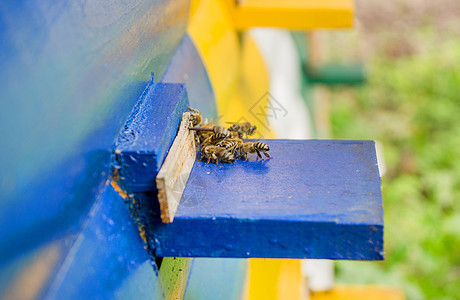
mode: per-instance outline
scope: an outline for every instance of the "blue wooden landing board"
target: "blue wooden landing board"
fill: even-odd
[[[273,159],[260,161],[255,154],[247,162],[239,161],[233,164],[208,164],[198,161],[194,165],[173,224],[157,224],[154,233],[155,254],[160,256],[230,257],[315,258],[365,260],[383,260],[383,212],[379,176],[374,143],[369,141],[297,140],[264,140],[271,148],[270,153]]]

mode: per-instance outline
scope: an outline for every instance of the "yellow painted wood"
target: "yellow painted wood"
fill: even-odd
[[[227,8],[230,12],[235,25],[238,30],[242,30],[254,27],[278,27],[290,29],[301,29],[305,30],[314,29],[325,29],[348,28],[353,27],[354,4],[354,0],[249,0],[241,0],[238,5],[235,0],[226,0]]]
[[[218,112],[221,117],[221,123],[230,122],[249,121],[257,126],[259,137],[270,138],[274,137],[263,116],[256,116],[254,106],[259,111],[265,112],[268,102],[267,93],[269,89],[269,83],[268,74],[261,55],[255,43],[248,33],[237,34],[229,13],[227,4],[222,0],[195,0],[192,4],[188,31],[204,63],[215,95]]]
[[[214,92],[219,112],[222,112],[222,104],[227,102],[234,97],[238,83],[238,70],[240,57],[239,48],[239,41],[228,13],[221,1],[211,0],[195,0],[192,5],[191,14],[188,27],[188,32],[194,42],[207,70]]]
[[[289,299],[291,300],[302,299],[302,278],[301,273],[300,260],[286,259],[249,259],[249,275],[247,295],[246,300],[252,300],[267,299],[280,300]]]
[[[238,36],[231,14],[231,7],[232,3],[225,0],[194,0],[192,4],[188,32],[194,42],[206,68],[216,99],[218,114],[222,116],[221,123],[230,122],[249,121],[258,127],[258,137],[271,138],[275,137],[263,116],[257,115],[257,113],[266,112],[268,104],[269,78],[265,64],[255,42],[247,32],[243,32]],[[292,300],[301,299],[302,291],[302,280],[300,260],[258,259],[250,259],[248,266],[248,284],[245,299],[264,300],[288,299]]]
[[[405,298],[403,292],[399,289],[391,287],[379,286],[372,285],[360,286],[350,286],[346,285],[340,286],[335,286],[333,290],[325,292],[319,292],[313,293],[310,297],[311,300],[366,300],[370,299],[375,300],[404,300]]]

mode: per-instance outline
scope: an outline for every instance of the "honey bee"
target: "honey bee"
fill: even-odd
[[[244,135],[246,135],[246,137],[252,135],[256,132],[257,128],[256,125],[253,125],[249,122],[243,122],[239,123],[233,122],[226,122],[233,125],[228,128],[229,131],[237,133],[239,138],[243,138]]]
[[[243,141],[243,140],[237,137],[235,138],[230,138],[224,139],[216,143],[216,146],[224,147],[226,149],[232,152],[233,153],[235,153],[239,147],[241,147],[244,142]]]
[[[196,130],[196,135],[198,143],[199,144],[200,144],[205,140],[210,137],[213,133],[213,130],[211,130],[213,126],[212,123],[205,123],[200,125],[199,130]],[[207,131],[206,129],[211,129]],[[206,130],[203,130],[204,129]]]
[[[220,141],[230,136],[230,132],[225,128],[220,126],[215,126],[209,127],[211,126],[203,125],[205,126],[194,128],[196,127],[189,128],[190,130],[194,130],[198,132],[199,141],[198,143],[202,145],[215,144]],[[202,141],[204,142],[199,142]]]
[[[213,129],[213,131],[217,138],[226,138],[230,136],[230,132],[227,128],[220,126],[214,126]]]
[[[219,135],[213,134],[212,134],[204,140],[201,144],[201,146],[216,145],[225,139],[226,138]]]
[[[229,138],[235,139],[233,138],[240,139],[239,134],[236,132],[230,131],[230,136]]]
[[[212,145],[207,145],[202,147],[201,152],[201,156],[200,160],[204,157],[208,158],[206,165],[207,164],[209,163],[211,159],[212,159],[216,160],[215,161],[217,165],[220,158],[223,162],[229,163],[233,163],[235,162],[235,158],[232,152],[222,147],[220,147]]]
[[[267,152],[270,150],[268,145],[264,143],[260,142],[247,142],[238,147],[239,155],[245,159],[246,162],[248,158],[248,154],[251,154],[255,153],[257,154],[259,158],[263,159],[260,153],[261,151],[267,158],[271,158]]]
[[[193,126],[198,126],[202,121],[202,115],[200,111],[196,109],[192,108],[187,105],[187,107],[191,113],[190,120],[191,121]]]

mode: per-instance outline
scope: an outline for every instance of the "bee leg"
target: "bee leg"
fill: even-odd
[[[210,136],[203,141],[201,145],[207,145],[211,143],[212,139],[212,135]]]
[[[244,161],[245,163],[248,159],[248,155],[244,155],[246,156],[242,156],[246,159]]]
[[[263,160],[263,159],[259,151],[257,149],[256,152],[259,158]]]
[[[271,157],[268,153],[264,152],[262,153],[268,158],[274,158],[272,157]]]
[[[215,161],[217,165],[218,163],[218,158],[213,152],[212,157]]]
[[[205,164],[209,164],[209,163],[211,159],[211,157],[208,157],[207,163]]]

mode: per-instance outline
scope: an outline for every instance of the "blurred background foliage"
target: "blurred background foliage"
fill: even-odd
[[[359,87],[336,87],[331,92],[331,121],[332,137],[340,139],[371,139],[379,141],[382,145],[387,171],[382,180],[382,188],[385,212],[385,261],[373,263],[351,262],[338,262],[337,267],[337,281],[343,283],[374,283],[400,286],[405,292],[408,299],[460,299],[460,17],[460,1],[431,1],[419,0],[381,1],[357,0],[357,29],[352,33],[333,33],[331,39],[336,42],[328,56],[334,60],[347,60],[351,58],[364,60],[368,69],[367,83]]]

